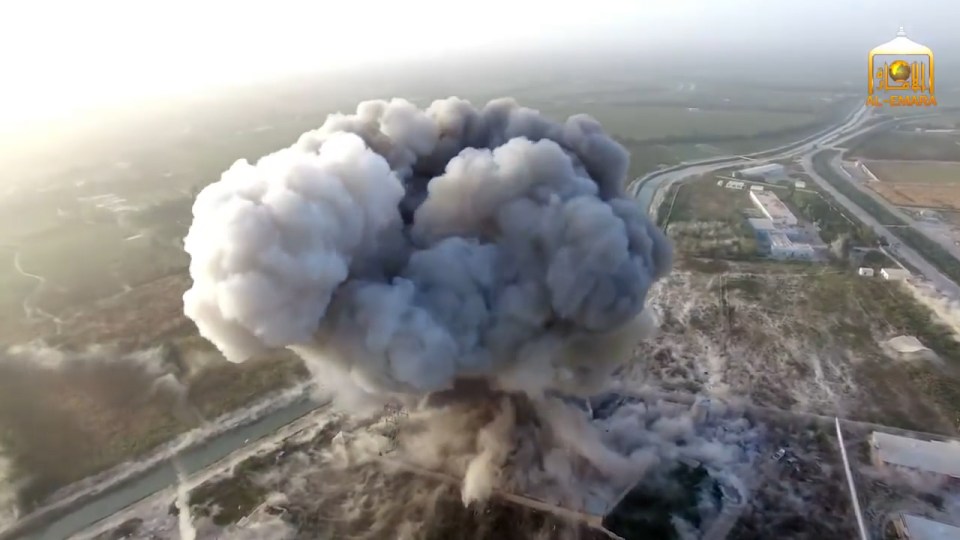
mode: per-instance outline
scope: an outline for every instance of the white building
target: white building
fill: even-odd
[[[796,181],[794,184],[796,189],[802,189],[806,188],[806,182],[802,181]]]
[[[757,192],[764,191],[764,186],[758,185],[752,185],[750,188],[751,191]]]
[[[879,467],[888,466],[899,467],[956,478],[960,478],[960,443],[954,442],[928,441],[874,431],[871,436],[870,441],[874,464]]]
[[[770,254],[773,258],[780,259],[812,259],[814,255],[813,247],[809,244],[793,243],[783,232],[771,232],[768,236],[770,244]]]
[[[768,163],[747,168],[737,171],[737,175],[742,178],[751,178],[761,180],[768,180],[786,177],[786,170],[783,165],[776,163]]]
[[[900,537],[906,540],[955,540],[960,539],[960,527],[955,526],[914,515],[908,514],[901,514],[895,522],[896,529]]]
[[[731,189],[743,189],[744,185],[744,182],[738,181],[728,181],[725,187]]]
[[[890,280],[904,280],[910,277],[912,275],[908,270],[900,268],[884,268],[880,270],[880,274],[883,279]]]
[[[873,277],[874,275],[874,270],[873,268],[865,267],[860,267],[858,270],[858,274],[859,276],[868,277]]]
[[[764,191],[751,191],[750,196],[751,200],[763,214],[775,224],[779,226],[792,226],[797,225],[798,221],[794,214],[780,200],[775,193]]]

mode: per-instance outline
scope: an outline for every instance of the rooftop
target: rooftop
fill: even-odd
[[[773,231],[777,229],[777,228],[771,220],[767,218],[748,218],[748,222],[752,228],[756,231]]]
[[[769,235],[769,240],[772,247],[789,247],[795,245],[784,233],[780,232],[771,232]]]
[[[759,165],[742,169],[738,172],[742,174],[761,174],[778,172],[782,172],[784,169],[783,165],[776,163],[769,163],[767,164]]]
[[[872,443],[880,460],[886,463],[953,477],[960,478],[960,444],[954,441],[949,442],[927,441],[880,432],[873,432],[872,437]]]
[[[796,218],[783,202],[779,198],[775,193],[768,191],[752,191],[750,195],[756,204],[760,206],[762,211],[772,220],[783,220],[795,222]]]
[[[911,276],[910,271],[905,269],[893,267],[894,268],[885,268],[881,269],[881,274],[891,279],[904,279]]]
[[[903,523],[908,532],[910,540],[955,540],[960,538],[960,527],[955,526],[935,521],[919,516],[907,514],[902,514]]]

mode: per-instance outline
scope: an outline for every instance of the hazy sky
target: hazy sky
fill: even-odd
[[[449,57],[475,51],[579,50],[584,51],[657,51],[678,49],[690,53],[716,53],[724,49],[778,51],[793,54],[811,47],[821,52],[836,49],[863,56],[870,47],[891,38],[901,23],[914,39],[932,47],[941,57],[960,48],[956,25],[960,18],[960,0],[800,0],[473,0],[469,2],[434,0],[266,0],[262,1],[180,0],[35,0],[0,4],[0,56],[4,82],[0,87],[0,122],[8,124],[84,106],[114,102],[134,96],[161,95],[217,84],[255,81],[288,72],[318,72],[376,61],[387,63]]]

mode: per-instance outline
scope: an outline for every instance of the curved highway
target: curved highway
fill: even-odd
[[[853,129],[861,128],[849,137],[855,136],[875,127],[897,121],[893,118],[862,129],[862,124],[870,118],[870,111],[863,105],[854,110],[841,122],[813,135],[783,146],[750,154],[710,158],[696,161],[685,162],[649,173],[635,180],[628,185],[627,190],[648,213],[655,210],[654,199],[661,187],[667,187],[676,181],[733,166],[746,165],[756,160],[773,160],[791,158],[804,153],[814,151],[821,145],[834,141],[843,134]]]
[[[632,182],[628,187],[628,191],[648,214],[654,215],[667,188],[675,182],[731,167],[750,164],[755,160],[776,160],[800,157],[804,169],[818,186],[879,235],[890,238],[898,238],[887,227],[881,224],[871,215],[839,192],[815,171],[812,164],[814,156],[824,151],[833,151],[841,144],[870,131],[895,123],[915,121],[940,114],[933,113],[904,117],[894,117],[867,125],[863,124],[871,118],[870,111],[865,106],[854,111],[840,124],[800,141],[781,147],[744,156],[721,157],[685,163],[652,172]],[[960,300],[960,286],[943,274],[917,252],[908,246],[899,243],[891,253],[904,260],[920,271],[924,278],[950,299]],[[839,154],[829,163],[839,176],[843,176]]]
[[[787,145],[743,156],[719,157],[684,163],[652,172],[630,183],[626,189],[648,213],[656,208],[656,199],[674,182],[733,166],[749,164],[752,160],[774,160],[803,156],[807,159],[824,144],[836,144],[885,124],[902,120],[894,118],[863,127],[864,122],[871,117],[866,107],[858,107],[838,124],[813,135]],[[27,517],[10,529],[0,532],[0,539],[16,535],[21,538],[48,539],[68,537],[150,495],[167,489],[178,481],[170,460],[163,460],[162,465],[146,471],[144,475],[97,494],[70,508],[62,508],[41,518],[43,511]],[[281,408],[253,422],[216,436],[181,454],[178,459],[187,464],[191,472],[198,471],[242,448],[250,441],[262,438],[319,407],[320,403],[303,400]]]

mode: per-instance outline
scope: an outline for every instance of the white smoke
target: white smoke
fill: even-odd
[[[907,289],[917,301],[931,309],[943,323],[949,326],[953,332],[956,339],[960,339],[960,301],[948,297],[941,293],[930,283],[916,278],[902,282]]]
[[[0,359],[33,368],[55,370],[74,368],[94,367],[111,363],[118,363],[128,366],[135,365],[147,376],[158,379],[175,372],[176,368],[165,355],[165,348],[160,346],[122,354],[110,345],[92,345],[80,351],[69,351],[51,347],[41,342],[32,342],[7,347]]]
[[[240,362],[266,348],[290,347],[304,357],[321,384],[335,379],[338,392],[367,398],[423,394],[452,388],[459,378],[481,378],[493,387],[539,394],[551,388],[569,391],[598,386],[636,337],[627,330],[649,326],[641,315],[649,286],[670,269],[671,248],[660,232],[622,192],[628,154],[589,117],[575,116],[559,125],[509,100],[496,100],[479,109],[457,98],[436,101],[424,111],[403,100],[361,102],[355,115],[331,115],[320,129],[304,134],[295,145],[260,159],[255,165],[240,160],[198,196],[193,209],[194,220],[185,241],[194,286],[184,295],[185,312],[230,361]]]
[[[576,538],[575,530],[549,529],[559,525],[569,528],[571,523],[529,520],[497,524],[493,530],[472,530],[463,522],[473,519],[481,528],[496,521],[496,504],[505,500],[524,507],[524,498],[552,508],[564,516],[602,515],[612,510],[621,497],[638,482],[650,493],[682,490],[671,473],[679,464],[703,464],[713,477],[746,501],[750,494],[738,477],[749,477],[758,457],[749,450],[759,445],[764,429],[752,424],[733,408],[714,403],[707,414],[694,419],[689,406],[668,402],[624,402],[614,396],[594,402],[602,418],[590,420],[585,412],[556,400],[532,400],[517,395],[412,408],[398,415],[387,414],[370,421],[341,416],[315,432],[321,436],[290,442],[274,467],[252,477],[263,490],[275,493],[265,500],[305,537],[395,538],[452,537],[443,531],[458,530],[457,538],[502,538],[504,525],[512,538]],[[704,509],[703,516],[715,515],[717,509]],[[259,513],[242,520],[259,520]]]
[[[177,476],[177,482],[175,505],[178,510],[177,518],[178,520],[178,529],[181,540],[196,540],[197,536],[197,530],[195,526],[190,501],[190,492],[191,488],[188,483],[186,475],[179,461],[174,460],[174,465]]]
[[[4,530],[15,522],[19,515],[19,510],[17,502],[16,493],[13,483],[13,471],[12,464],[5,454],[3,447],[0,445],[0,531]]]

